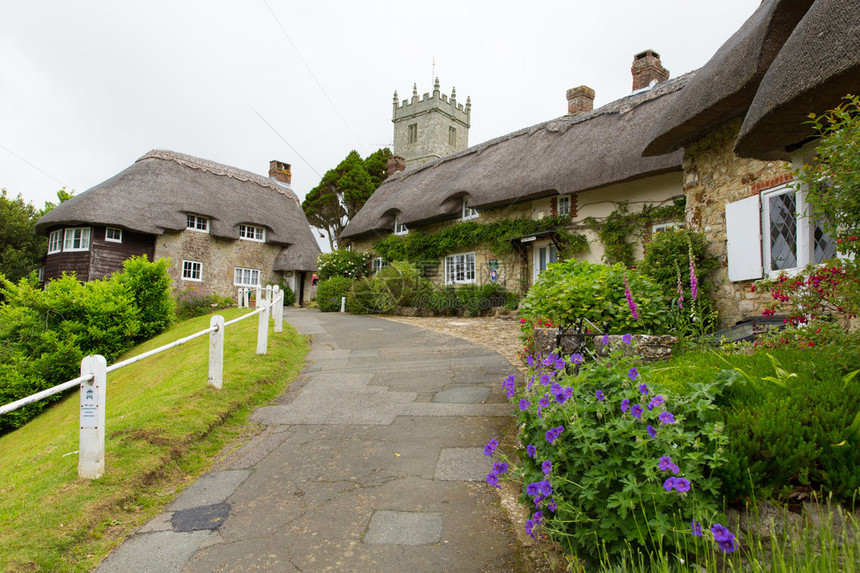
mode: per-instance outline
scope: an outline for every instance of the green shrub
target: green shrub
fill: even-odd
[[[629,551],[662,549],[671,552],[701,543],[689,533],[692,518],[700,522],[703,528],[718,522],[720,482],[712,474],[724,462],[721,453],[728,437],[719,424],[710,421],[715,397],[730,380],[721,378],[695,385],[685,394],[672,394],[629,369],[631,362],[621,361],[617,366],[585,365],[577,378],[565,375],[566,360],[551,356],[541,362],[532,361],[525,388],[516,388],[512,379],[505,383],[509,398],[519,405],[520,448],[516,454],[523,463],[519,471],[524,489],[523,501],[536,512],[526,525],[527,532],[544,531],[574,555],[596,559],[606,554],[614,557]]]
[[[145,255],[140,257],[133,257],[125,261],[123,265],[123,272],[117,275],[117,280],[128,288],[140,313],[141,329],[141,338],[147,339],[162,332],[170,325],[174,318],[174,302],[171,290],[171,280],[167,272],[170,264],[169,259],[163,258],[150,263]]]
[[[426,308],[433,290],[433,285],[427,280],[422,278],[418,269],[413,264],[406,261],[395,261],[371,277],[358,280],[353,283],[348,302],[350,312],[363,313],[386,313],[400,306],[420,308]]]
[[[233,305],[232,299],[220,296],[208,289],[193,287],[188,287],[177,292],[176,299],[176,311],[177,317],[181,320],[186,320],[193,317],[202,316],[223,308],[227,308]]]
[[[521,314],[528,324],[541,319],[550,319],[553,324],[568,324],[579,318],[586,318],[599,327],[605,321],[612,333],[662,333],[666,331],[669,322],[659,286],[651,279],[617,264],[613,266],[598,265],[579,261],[566,261],[549,265],[529,292],[520,306]],[[638,318],[633,317],[625,292],[625,277],[627,277],[631,293],[637,309]]]
[[[317,286],[316,301],[321,312],[335,312],[340,310],[341,304],[341,298],[348,296],[353,280],[349,278],[340,276],[336,276],[326,280],[320,281]]]
[[[319,255],[317,261],[320,282],[327,280],[334,277],[346,277],[352,279],[360,278],[368,274],[370,267],[371,254],[340,249],[329,253],[324,253]]]

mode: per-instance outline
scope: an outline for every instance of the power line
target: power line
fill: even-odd
[[[319,173],[283,136],[279,133],[276,128],[270,124],[257,110],[252,107],[252,109],[263,122],[286,144],[321,180],[323,176],[319,174]]]
[[[62,186],[67,186],[67,185],[55,177],[40,168],[9,149],[1,144],[0,143],[0,147],[4,150],[26,164],[35,169],[44,175],[52,179],[58,183]]]
[[[357,136],[339,110],[299,51],[296,45],[293,41],[269,4],[267,0],[263,0],[266,6],[276,22],[302,62],[328,101],[331,106],[340,118],[356,142],[360,147],[365,148],[365,146]]]

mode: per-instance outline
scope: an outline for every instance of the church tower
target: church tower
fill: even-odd
[[[394,132],[393,155],[405,158],[406,170],[467,148],[471,105],[470,98],[467,97],[465,107],[456,101],[456,88],[452,89],[451,98],[440,93],[439,79],[436,78],[432,96],[426,92],[419,101],[416,83],[413,87],[412,98],[400,101],[395,90],[393,102],[393,114]]]

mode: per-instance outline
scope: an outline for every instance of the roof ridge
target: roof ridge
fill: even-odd
[[[173,161],[183,166],[204,171],[215,175],[229,177],[244,182],[251,182],[289,196],[298,204],[298,198],[291,188],[279,184],[270,178],[245,170],[217,162],[170,150],[153,149],[135,161],[135,163],[152,158]]]
[[[502,142],[531,133],[536,129],[547,128],[551,125],[568,124],[568,127],[611,113],[626,113],[642,104],[682,89],[688,80],[695,75],[697,70],[693,70],[684,74],[656,84],[652,87],[632,93],[617,99],[589,112],[574,116],[561,116],[532,125],[486,141],[457,152],[420,165],[406,171],[396,173],[393,177],[389,177],[386,181],[407,178],[424,170],[454,160],[472,153],[480,153],[489,148]]]

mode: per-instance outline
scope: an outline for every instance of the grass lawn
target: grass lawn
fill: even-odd
[[[256,356],[257,317],[227,327],[224,360],[224,385],[220,392],[208,386],[208,337],[202,337],[109,374],[107,386],[105,475],[96,481],[77,478],[79,401],[77,391],[16,431],[0,437],[0,570],[90,571],[130,532],[159,512],[184,487],[209,468],[221,450],[248,428],[243,425],[253,408],[276,398],[301,370],[308,347],[306,339],[284,323],[284,333],[274,334],[270,326],[268,355]],[[209,327],[209,316],[186,320],[128,353],[124,359]],[[221,312],[228,321],[248,311],[231,309]]]

